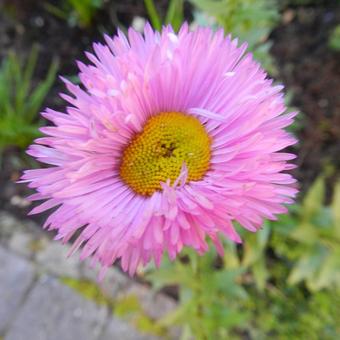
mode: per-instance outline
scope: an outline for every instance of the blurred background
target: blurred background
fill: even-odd
[[[0,0],[0,339],[91,339],[340,339],[340,6],[340,0],[144,0]],[[46,216],[26,216],[32,205],[24,198],[31,193],[27,186],[15,184],[23,169],[38,167],[23,151],[40,134],[38,128],[46,123],[39,113],[46,106],[63,111],[65,104],[57,94],[65,89],[57,74],[78,83],[76,60],[87,62],[84,51],[92,51],[91,42],[103,41],[103,33],[115,34],[118,27],[125,32],[130,25],[141,32],[147,20],[159,31],[163,23],[171,23],[176,31],[185,20],[193,27],[199,25],[220,27],[249,43],[249,49],[277,83],[285,84],[287,107],[301,112],[290,130],[300,142],[289,150],[298,155],[293,173],[298,180],[301,192],[295,205],[289,208],[291,212],[275,222],[267,222],[258,234],[241,233],[245,243],[240,247],[225,241],[226,255],[221,259],[213,250],[202,258],[187,250],[175,264],[165,260],[160,270],[149,267],[142,271],[133,279],[127,277],[116,267],[112,268],[103,282],[97,284],[95,271],[90,270],[87,263],[80,263],[76,255],[66,261],[67,248],[51,241],[53,236],[42,231],[40,227]]]

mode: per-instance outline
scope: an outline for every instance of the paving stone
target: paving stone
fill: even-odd
[[[111,298],[116,299],[121,292],[124,291],[133,284],[133,281],[118,269],[114,267],[113,267],[108,270],[108,271],[102,282],[98,282],[101,289],[106,296],[110,296]]]
[[[49,276],[43,276],[34,287],[30,293],[24,305],[21,309],[6,336],[4,340],[97,340],[102,331],[105,322],[107,318],[107,312],[106,308],[102,306],[98,306],[93,302],[82,297],[70,288],[62,284],[56,279]]]
[[[77,279],[86,279],[91,281],[97,283],[105,295],[115,300],[126,296],[135,295],[139,300],[144,311],[152,318],[157,320],[176,308],[176,302],[172,299],[161,294],[155,294],[145,285],[137,283],[115,267],[110,268],[102,282],[97,281],[99,268],[94,269],[89,267],[89,260],[80,261],[78,253],[68,258],[67,254],[71,245],[66,245],[50,240],[35,224],[28,221],[22,222],[5,212],[0,212],[0,241],[5,241],[6,246],[10,249],[26,257],[34,259],[38,273],[47,273],[59,277],[71,277]],[[44,313],[39,313],[42,324],[36,326],[36,332],[32,338],[33,340],[45,339],[46,334],[45,330],[49,328],[51,323],[49,318],[44,321],[45,317]],[[135,330],[134,328],[123,320],[120,328],[115,324],[119,321],[115,320],[111,322],[113,326],[108,326],[105,334],[113,334],[112,328],[118,327],[116,331],[127,328]],[[54,311],[54,315],[64,309],[63,304],[65,301],[67,307],[67,299],[61,298],[58,309]],[[62,287],[61,290],[69,290],[70,288],[58,283]],[[34,301],[40,297],[35,288],[34,291],[36,296]],[[146,335],[146,338],[137,337],[137,339],[149,339],[150,335]],[[96,338],[79,338],[79,340],[92,339]],[[130,332],[132,337],[138,333]],[[13,337],[12,340],[20,340],[21,338],[17,338]],[[32,340],[29,336],[24,338],[28,340]],[[26,327],[31,322],[27,320]],[[11,288],[7,287],[7,288],[11,294]],[[13,333],[15,337],[20,333]],[[61,339],[68,339],[65,337],[58,337]],[[73,294],[77,294],[75,291],[71,290]],[[70,326],[65,324],[65,329]],[[46,340],[55,339],[48,337]],[[77,309],[76,314],[81,312]],[[45,287],[41,282],[40,286]],[[23,328],[20,322],[19,327]],[[2,282],[0,282],[0,287],[2,287]],[[64,314],[69,314],[66,310]],[[30,294],[29,301],[32,299]],[[54,294],[51,298],[55,299]],[[48,299],[48,293],[45,298]],[[76,339],[76,336],[70,339]],[[47,312],[47,307],[44,307]],[[34,322],[38,321],[33,319]]]
[[[98,284],[105,296],[117,301],[129,296],[136,296],[140,303],[146,315],[155,320],[157,320],[166,315],[177,307],[176,303],[173,299],[163,295],[152,292],[147,286],[137,283],[125,274],[115,267],[109,268],[102,282],[97,282],[98,272],[98,268],[90,268],[88,260],[85,260],[81,276]],[[169,331],[169,339],[178,339],[181,333],[179,327],[172,327]]]
[[[163,317],[176,308],[176,302],[172,298],[156,293],[152,292],[149,288],[144,285],[140,284],[134,282],[134,283],[124,289],[125,290],[120,291],[117,297],[119,298],[123,298],[127,296],[135,295],[140,302],[143,309],[148,316],[156,320]]]
[[[33,256],[34,252],[32,245],[35,240],[34,241],[34,237],[31,233],[24,231],[20,230],[12,235],[9,240],[8,243],[8,248],[12,250],[16,253],[20,255],[25,257],[30,258]]]
[[[34,269],[32,264],[16,255],[14,255],[2,247],[0,247],[0,334],[4,332],[5,329],[9,324],[16,313],[26,293],[34,280]]]
[[[177,308],[177,304],[175,300],[169,297],[159,293],[153,292],[150,288],[146,286],[132,281],[132,284],[127,287],[123,290],[121,290],[117,296],[118,299],[123,298],[127,296],[136,296],[138,299],[146,315],[155,320],[158,320],[165,316],[169,313],[173,311]],[[180,339],[181,329],[178,327],[172,327],[167,331],[169,332],[168,337],[171,339]]]
[[[4,241],[8,239],[18,228],[23,229],[23,225],[17,222],[19,221],[11,215],[4,211],[0,211],[0,240]]]
[[[150,335],[138,333],[132,326],[125,322],[117,318],[112,318],[108,324],[103,334],[100,338],[100,340],[155,340],[160,338]]]
[[[0,241],[4,244],[8,243],[19,234],[25,234],[24,237],[28,237],[28,233],[30,238],[35,239],[40,238],[43,233],[41,229],[33,222],[28,220],[24,221],[21,221],[12,215],[5,211],[0,211]],[[18,238],[13,242],[15,243],[19,240]],[[27,254],[21,253],[25,256]],[[18,249],[15,249],[16,253]]]
[[[100,265],[95,266],[95,268],[90,266],[90,259],[85,259],[81,265],[81,279],[89,280],[97,284],[105,296],[111,299],[116,299],[120,295],[134,283],[134,281],[120,270],[120,269],[114,266],[108,268],[104,277],[102,281],[98,281],[100,269]]]
[[[80,267],[81,265],[78,254],[74,254],[73,256],[67,257],[69,249],[70,249],[69,245],[64,245],[55,241],[47,241],[45,245],[42,250],[36,253],[36,261],[40,266],[44,270],[56,276],[78,278],[80,277]]]
[[[88,263],[85,261],[81,276],[92,281],[97,283],[105,295],[113,299],[120,299],[132,295],[136,296],[140,302],[147,315],[154,319],[158,319],[164,316],[176,308],[176,303],[173,299],[161,294],[154,293],[150,288],[143,284],[137,283],[117,268],[113,267],[109,268],[102,282],[97,282],[98,272],[98,268],[94,269],[89,267]]]

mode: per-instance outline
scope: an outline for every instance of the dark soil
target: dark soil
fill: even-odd
[[[333,8],[329,5],[322,7],[301,7],[285,10],[283,17],[285,22],[275,29],[270,37],[273,41],[272,53],[278,62],[279,78],[293,94],[293,104],[303,113],[300,119],[301,129],[297,128],[297,134],[300,141],[294,152],[298,153],[298,168],[295,173],[303,189],[307,188],[311,181],[330,164],[339,172],[340,166],[340,98],[339,94],[340,84],[340,55],[328,47],[329,33],[339,20],[339,8]],[[91,28],[85,29],[68,25],[64,20],[57,18],[47,11],[43,1],[31,0],[0,0],[0,61],[12,48],[22,57],[28,54],[33,44],[38,44],[40,51],[40,58],[35,80],[43,79],[53,58],[58,58],[60,64],[59,75],[74,76],[77,72],[75,60],[85,60],[84,51],[91,50],[92,41],[102,41],[102,33],[114,34],[118,25],[123,28],[129,26],[134,16],[146,16],[142,1],[127,0],[117,3],[113,1],[98,13]],[[22,169],[31,167],[27,158],[23,158],[18,150],[11,148],[3,154],[0,176],[0,209],[9,210],[24,219],[30,208],[22,198],[30,194],[25,185],[18,185],[14,183],[19,177]],[[61,110],[65,104],[58,98],[58,93],[64,91],[62,82],[57,80],[44,105]],[[33,217],[39,224],[43,219],[43,215]],[[161,10],[165,1],[157,2]],[[51,1],[58,6],[59,1]]]
[[[340,170],[340,53],[329,48],[328,41],[330,33],[336,24],[340,24],[340,6],[333,6],[329,5],[325,7],[312,7],[287,9],[283,16],[290,17],[292,21],[282,24],[274,30],[272,34],[273,46],[271,51],[277,62],[279,71],[279,78],[293,95],[292,105],[298,108],[301,112],[298,122],[301,128],[297,127],[297,134],[299,141],[297,148],[298,157],[297,161],[298,167],[295,172],[304,192],[320,172],[332,173],[329,184],[334,181]]]

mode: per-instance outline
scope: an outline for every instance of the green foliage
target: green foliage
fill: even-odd
[[[153,283],[155,288],[163,286],[177,284],[180,288],[180,305],[178,309],[168,315],[159,322],[163,326],[168,326],[175,324],[184,326],[188,337],[194,336],[198,339],[220,339],[232,335],[230,330],[235,327],[241,326],[248,319],[248,313],[239,308],[239,302],[246,299],[247,295],[243,287],[237,283],[243,269],[227,270],[214,268],[216,260],[216,255],[213,250],[201,257],[197,256],[193,250],[187,250],[186,255],[187,258],[185,262],[177,261],[173,263],[167,262],[161,269],[149,274],[148,277]]]
[[[103,6],[105,0],[63,0],[61,7],[54,6],[48,3],[45,4],[45,8],[51,13],[56,16],[64,20],[68,21],[69,25],[73,26],[77,25],[84,28],[90,27],[96,14]]]
[[[340,24],[336,26],[332,32],[329,39],[329,44],[330,48],[331,48],[337,51],[340,51]]]
[[[325,339],[337,339],[337,335],[339,331],[340,300],[340,296],[339,292],[325,291],[320,291],[311,295],[307,294],[299,286],[290,287],[284,284],[284,269],[281,268],[282,274],[281,279],[281,283],[276,286],[269,286],[264,294],[262,294],[252,291],[249,299],[244,307],[249,309],[252,313],[251,321],[243,326],[243,330],[249,334],[252,339],[265,339],[269,338],[278,339],[310,339],[314,340]]]
[[[153,0],[144,0],[145,5],[149,18],[154,29],[159,30],[160,30],[162,26],[162,22],[155,5]]]
[[[277,1],[273,0],[190,0],[190,2],[206,15],[215,18],[216,26],[222,26],[226,32],[230,32],[234,36],[239,38],[243,41],[247,41],[249,48],[254,54],[255,58],[259,60],[264,68],[271,73],[275,71],[272,60],[269,54],[270,43],[267,40],[268,36],[275,25],[279,17]],[[203,17],[201,12],[196,12],[195,19],[199,24],[203,24]],[[211,25],[207,21],[206,24]]]
[[[269,273],[266,264],[266,256],[265,252],[268,245],[269,237],[271,231],[270,224],[266,223],[261,231],[257,233],[247,235],[247,241],[244,245],[244,251],[242,261],[241,263],[244,268],[248,268],[252,273],[254,282],[259,290],[262,291],[265,289],[266,284],[269,277]]]
[[[292,223],[297,224],[288,236],[292,246],[288,249],[284,249],[277,251],[281,256],[285,256],[294,262],[293,268],[288,278],[289,284],[296,284],[301,281],[305,281],[307,286],[310,291],[317,291],[323,288],[327,288],[340,289],[340,222],[339,217],[340,201],[340,182],[336,183],[334,198],[331,206],[323,206],[325,186],[322,176],[314,184],[299,207]]]
[[[171,24],[175,31],[179,29],[182,23],[184,18],[183,9],[184,0],[170,0],[164,20],[164,24]],[[159,14],[153,0],[144,0],[145,7],[149,18],[153,27],[157,30],[161,30],[163,20]]]
[[[180,307],[160,321],[161,326],[168,327],[177,323],[183,327],[182,339],[241,339],[245,334],[254,339],[264,339],[270,337],[281,339],[335,339],[339,331],[340,313],[340,181],[335,185],[332,203],[328,206],[324,206],[325,187],[324,180],[321,176],[314,184],[301,203],[290,208],[290,214],[282,216],[278,221],[265,224],[261,230],[254,234],[243,232],[244,245],[239,250],[233,243],[225,242],[226,253],[222,260],[213,250],[201,257],[191,250],[187,250],[185,257],[173,263],[166,261],[160,270],[150,272],[147,277],[151,280],[155,289],[175,285],[179,286]]]
[[[119,317],[123,318],[134,324],[136,328],[143,332],[160,336],[163,336],[167,334],[166,328],[152,320],[145,312],[137,296],[132,294],[121,297],[115,303],[114,314]]]
[[[45,79],[35,86],[33,80],[33,76],[38,57],[38,49],[34,47],[24,65],[12,51],[2,63],[0,70],[0,152],[5,146],[14,145],[24,149],[35,137],[39,136],[39,130],[38,113],[42,105],[44,100],[54,81],[57,69],[57,63],[53,62],[49,69]]]

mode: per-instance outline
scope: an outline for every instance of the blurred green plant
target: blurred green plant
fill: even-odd
[[[189,0],[198,10],[194,11],[194,17],[196,22],[201,25],[207,25],[216,27],[220,26],[224,28],[225,32],[232,33],[232,35],[241,39],[241,41],[247,41],[249,50],[253,52],[256,59],[258,59],[266,70],[271,73],[275,73],[275,68],[269,52],[271,45],[267,38],[279,19],[279,12],[278,3],[274,0]],[[211,19],[212,17],[215,22],[212,26]]]
[[[142,306],[140,301],[137,296],[133,294],[130,294],[119,298],[115,302],[114,315],[115,315],[126,320],[130,323],[134,324],[137,329],[143,332],[159,336],[167,336],[167,329],[154,321],[154,320],[147,315]]]
[[[340,296],[339,291],[320,291],[310,294],[300,287],[287,285],[285,281],[285,269],[283,264],[278,264],[275,273],[275,285],[269,285],[265,292],[260,293],[248,288],[249,298],[242,307],[251,311],[251,318],[249,322],[242,327],[242,331],[252,339],[266,339],[270,338],[277,339],[309,339],[313,340],[326,339],[337,339],[339,334]]]
[[[330,205],[324,206],[325,192],[324,178],[320,176],[309,190],[301,204],[297,204],[290,209],[290,214],[282,216],[278,221],[265,223],[263,229],[253,234],[241,231],[244,241],[243,247],[238,249],[236,245],[225,241],[225,257],[219,259],[213,249],[201,257],[191,250],[186,250],[186,254],[181,260],[173,262],[166,261],[159,271],[151,271],[147,275],[156,290],[167,286],[177,286],[179,290],[180,305],[178,309],[159,322],[164,327],[180,324],[183,328],[182,339],[239,339],[245,336],[256,339],[271,337],[282,339],[336,339],[339,331],[340,315],[340,180],[335,186],[333,199]]]
[[[333,49],[333,50],[340,51],[340,24],[333,29],[333,30],[329,38],[329,47]]]
[[[245,300],[247,296],[246,292],[242,286],[237,282],[242,272],[242,268],[226,270],[216,268],[216,255],[213,250],[203,256],[197,256],[195,252],[187,249],[185,252],[185,261],[177,261],[173,263],[168,261],[158,270],[149,274],[147,278],[151,280],[156,290],[164,286],[177,285],[179,289],[180,304],[178,308],[160,321],[161,327],[169,327],[173,325],[179,325],[183,326],[183,338],[188,339],[223,339],[230,338],[233,328],[239,327],[246,322],[249,317],[249,313],[240,309],[240,301]]]
[[[323,177],[319,177],[315,182],[300,205],[298,205],[295,214],[288,215],[278,223],[277,238],[286,235],[289,241],[282,245],[276,238],[276,245],[275,249],[280,256],[284,256],[294,263],[288,278],[288,283],[292,285],[305,281],[307,288],[311,291],[317,291],[324,288],[335,289],[340,289],[340,181],[335,185],[334,192],[334,197],[330,206],[324,206],[323,202],[325,198],[325,186]]]
[[[179,31],[178,30],[183,22],[184,16],[183,10],[184,0],[170,0],[169,3],[164,20],[161,18],[153,0],[144,0],[145,7],[147,11],[148,16],[154,29],[161,30],[163,21],[166,24],[171,24],[175,31]]]
[[[79,26],[85,28],[90,27],[98,10],[102,8],[105,0],[63,0],[62,5],[60,6],[56,6],[49,3],[45,3],[45,8],[52,14],[68,22],[70,26]]]
[[[57,62],[52,62],[45,79],[35,86],[33,76],[37,64],[38,54],[38,48],[33,46],[32,50],[25,63],[18,58],[14,52],[9,53],[8,57],[3,60],[0,69],[0,153],[6,146],[13,145],[23,148],[30,144],[32,140],[40,135],[38,129],[39,125],[38,116],[39,111],[48,92],[53,84],[57,70]]]

